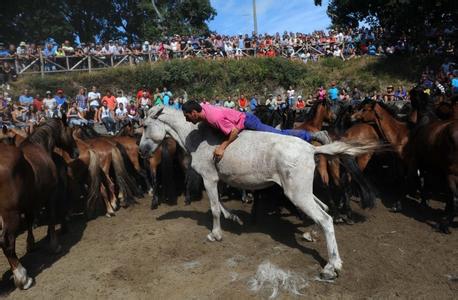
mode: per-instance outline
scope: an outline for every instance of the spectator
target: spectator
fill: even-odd
[[[139,116],[138,112],[137,107],[134,100],[132,100],[131,99],[130,104],[127,108],[128,117],[131,122],[139,122]]]
[[[4,43],[0,43],[0,57],[6,57],[10,56],[10,54],[8,50],[7,48],[6,50]]]
[[[116,127],[116,123],[113,117],[113,111],[108,107],[108,103],[106,100],[102,100],[102,106],[98,111],[98,117],[97,119],[102,123],[103,123],[109,135],[114,135]]]
[[[68,109],[67,116],[68,122],[70,126],[76,126],[87,125],[88,121],[84,118],[78,106],[78,103],[75,101],[76,102],[72,102],[70,108]]]
[[[173,96],[171,92],[167,90],[166,86],[165,88],[164,86],[163,91],[161,94],[163,105],[167,105],[168,107],[169,103],[169,102],[172,96]]]
[[[107,105],[110,110],[110,111],[114,112],[116,108],[116,99],[112,94],[110,90],[106,90],[106,94],[105,95],[102,99],[102,103],[106,101],[107,103]]]
[[[182,109],[182,106],[184,102],[184,98],[180,96],[179,98],[178,96],[178,100],[179,101],[175,102],[174,107],[175,109],[180,110]]]
[[[143,85],[142,88],[137,91],[136,98],[137,100],[141,98],[142,97],[144,92],[148,93],[147,94],[147,97],[150,98],[151,98],[151,94],[147,88],[146,85]],[[156,93],[159,93],[159,89],[156,89]],[[155,100],[155,97],[154,98]]]
[[[258,105],[257,94],[254,94],[250,101],[250,110],[251,112],[255,112],[256,109]]]
[[[335,103],[338,101],[339,95],[339,90],[336,86],[336,82],[334,80],[332,83],[331,81],[331,86],[328,90],[329,99]]]
[[[397,90],[395,91],[394,96],[396,100],[405,100],[407,96],[407,93],[404,87],[403,86],[399,86]]]
[[[297,110],[303,110],[305,107],[305,103],[302,98],[303,97],[299,95],[297,98],[297,100],[294,108]]]
[[[224,103],[224,107],[234,109],[236,106],[235,102],[233,101],[231,96],[228,96],[226,101]]]
[[[68,108],[67,98],[64,94],[64,90],[63,89],[59,89],[56,91],[56,95],[54,97],[56,101],[57,105],[57,108],[61,111],[66,112]]]
[[[19,100],[19,104],[22,106],[27,107],[33,104],[33,98],[34,97],[30,96],[28,89],[25,89],[22,95],[20,95]]]
[[[151,106],[151,100],[148,96],[147,92],[143,92],[143,95],[138,99],[138,103],[137,104],[142,110],[146,112]],[[159,101],[157,101],[153,104],[155,105],[159,105],[163,103],[162,102],[159,97]]]
[[[389,85],[386,90],[386,92],[384,96],[383,97],[384,102],[390,102],[395,100],[395,96],[394,89],[392,85]]]
[[[160,105],[163,104],[162,99],[162,94],[159,90],[159,88],[156,88],[153,98],[155,107],[156,105]],[[147,97],[150,98],[150,95],[149,97],[147,93]],[[142,95],[143,98],[144,94],[144,92]]]
[[[43,106],[45,113],[46,117],[51,118],[57,116],[57,102],[55,98],[51,96],[51,91],[47,91],[46,94],[45,98],[43,101]]]
[[[89,105],[90,107],[94,107],[97,109],[100,107],[101,95],[97,90],[96,86],[92,86],[91,90],[92,91],[88,93],[88,99]]]
[[[82,87],[79,90],[79,92],[76,98],[77,107],[80,112],[84,112],[88,110],[88,96],[86,96],[86,89]]]
[[[323,86],[320,86],[320,87],[317,92],[316,98],[320,101],[322,101],[326,99],[326,91]]]
[[[116,104],[118,108],[120,103],[121,104],[122,103],[124,108],[127,109],[128,103],[129,103],[127,97],[124,96],[122,91],[120,90],[117,91]]]
[[[123,103],[119,103],[119,105],[117,109],[115,111],[115,119],[117,123],[117,131],[119,131],[125,124],[126,126],[126,122],[128,123],[129,121],[127,109],[125,108]]]
[[[41,94],[36,94],[35,98],[33,100],[33,109],[37,111],[38,112],[42,112],[43,110],[43,100],[40,95]]]
[[[276,110],[278,105],[277,106],[277,102],[276,99],[273,99],[273,95],[271,94],[270,94],[267,99],[265,103],[266,107],[267,105],[270,110]]]
[[[243,93],[238,100],[238,107],[239,111],[246,112],[248,108],[248,100],[244,97]]]

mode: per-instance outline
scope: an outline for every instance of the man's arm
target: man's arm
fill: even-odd
[[[214,154],[214,159],[217,161],[219,161],[223,156],[225,150],[238,136],[239,131],[235,126],[227,137],[225,141],[224,141],[215,149]]]

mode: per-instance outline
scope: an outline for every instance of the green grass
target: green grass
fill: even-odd
[[[381,58],[375,57],[362,57],[345,62],[336,58],[325,58],[316,63],[303,64],[299,61],[292,61],[280,58],[249,58],[241,60],[224,60],[214,61],[198,59],[190,60],[177,60],[141,65],[134,67],[123,67],[86,73],[81,73],[47,75],[43,78],[39,76],[24,76],[14,84],[14,94],[27,87],[34,93],[43,93],[47,90],[55,90],[63,87],[67,95],[75,95],[81,86],[88,88],[94,85],[101,91],[108,89],[114,90],[121,89],[127,93],[134,93],[144,84],[151,89],[166,86],[177,95],[187,93],[190,98],[196,98],[233,95],[258,93],[262,96],[292,86],[303,95],[314,92],[318,86],[323,85],[327,88],[331,81],[335,80],[339,86],[356,87],[363,91],[384,90],[387,85],[402,85],[409,87],[417,80],[421,72],[427,64],[431,64],[431,60],[426,58],[402,57]]]

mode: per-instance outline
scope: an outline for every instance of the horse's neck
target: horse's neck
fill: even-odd
[[[317,130],[321,130],[323,122],[324,122],[324,106],[320,105],[317,109],[316,113],[315,114],[312,119],[305,123],[308,125],[317,129]]]
[[[163,117],[160,118],[166,126],[166,132],[184,149],[189,150],[186,146],[186,142],[187,138],[193,130],[197,130],[197,126],[189,122],[185,121],[183,116],[178,114],[177,112],[173,111],[174,112],[169,112]]]
[[[395,147],[396,151],[400,153],[402,151],[403,147],[407,142],[408,138],[408,128],[406,124],[397,120],[388,112],[384,109],[376,105],[375,109],[378,115],[379,115],[377,125],[382,133],[389,143]]]

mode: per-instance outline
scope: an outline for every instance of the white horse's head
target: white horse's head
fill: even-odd
[[[165,124],[157,118],[163,113],[164,107],[160,106],[155,106],[148,111],[147,116],[144,122],[144,129],[140,143],[139,148],[140,155],[143,157],[150,157],[157,149],[165,138],[166,134]]]

